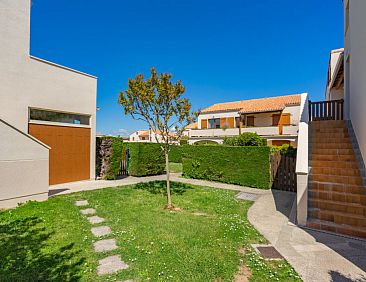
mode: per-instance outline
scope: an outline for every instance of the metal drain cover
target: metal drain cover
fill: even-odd
[[[280,260],[284,259],[283,257],[273,246],[269,245],[253,245],[253,246],[257,252],[258,253],[265,259],[270,260]]]
[[[258,199],[259,196],[256,194],[244,192],[240,192],[237,196],[236,195],[237,199],[243,200],[254,201],[257,199]]]

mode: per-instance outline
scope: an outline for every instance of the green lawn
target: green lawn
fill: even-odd
[[[175,173],[182,173],[182,168],[183,170],[182,163],[174,163],[170,162],[169,165],[170,172]]]
[[[52,198],[46,202],[32,202],[12,210],[0,212],[0,281],[110,281],[131,279],[138,281],[231,281],[241,263],[248,265],[253,273],[249,281],[299,281],[295,272],[285,261],[269,262],[263,260],[250,248],[249,243],[265,242],[263,238],[247,221],[247,211],[252,203],[234,200],[235,192],[173,183],[173,203],[182,210],[174,212],[163,209],[165,197],[161,191],[161,182],[134,186],[120,188],[111,188],[79,193]],[[91,226],[84,216],[79,213],[79,208],[73,204],[77,199],[87,199],[92,207],[96,208],[98,215],[107,219],[105,223],[113,229],[112,237],[117,238],[119,249],[108,254],[120,254],[123,260],[129,264],[130,268],[117,274],[100,278],[96,276],[97,260],[108,255],[94,253],[92,244],[95,239],[90,231]],[[245,253],[238,251],[244,249]]]

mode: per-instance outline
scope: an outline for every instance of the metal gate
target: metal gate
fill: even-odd
[[[129,150],[128,148],[124,148],[122,151],[122,155],[120,169],[118,177],[119,176],[124,176],[128,175],[128,167],[130,154],[129,156]]]

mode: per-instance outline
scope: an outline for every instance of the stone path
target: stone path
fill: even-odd
[[[97,226],[91,228],[91,231],[94,236],[98,238],[98,240],[93,243],[94,249],[95,252],[104,253],[118,249],[116,241],[114,238],[99,239],[100,238],[111,234],[112,232],[110,226]],[[97,270],[98,275],[112,274],[117,272],[128,268],[128,265],[123,261],[119,255],[112,255],[99,260]],[[94,225],[101,223],[106,220],[96,215],[96,210],[91,207],[80,210],[81,214],[85,215],[90,223]],[[75,202],[75,206],[81,207],[85,207],[89,206],[88,200],[79,200]],[[94,216],[88,216],[92,214]]]
[[[166,179],[166,175],[156,175],[158,176],[136,177],[129,176],[122,179],[114,180],[91,180],[67,183],[55,185],[51,185],[49,189],[49,195],[54,196],[64,194],[68,194],[76,192],[100,189],[112,187],[124,186],[153,181]],[[189,184],[201,186],[207,186],[209,187],[223,189],[239,191],[253,194],[257,195],[261,195],[269,193],[268,190],[245,187],[237,185],[194,179],[183,178],[180,173],[171,173],[171,181],[179,182]]]
[[[348,238],[311,230],[301,228],[293,224],[290,220],[295,208],[294,202],[297,194],[293,193],[273,190],[271,193],[262,196],[258,198],[248,212],[248,218],[251,223],[277,250],[290,263],[305,282],[322,281],[366,281],[366,241]]]

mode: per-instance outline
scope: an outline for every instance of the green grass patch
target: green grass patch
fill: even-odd
[[[175,173],[182,173],[183,168],[182,163],[174,163],[170,162],[169,165],[170,172]]]
[[[121,188],[111,188],[84,192],[52,198],[45,202],[31,202],[13,210],[0,212],[0,255],[2,264],[0,270],[0,281],[110,281],[131,279],[138,281],[232,281],[241,261],[249,266],[252,272],[251,281],[300,281],[295,272],[285,261],[269,262],[262,260],[250,247],[250,243],[264,243],[265,239],[251,226],[247,219],[247,212],[252,203],[247,201],[237,201],[234,197],[236,192],[232,191],[172,183],[173,202],[181,211],[169,211],[162,208],[166,205],[165,182],[153,182]],[[120,248],[107,254],[120,254],[122,258],[131,267],[114,275],[100,277],[96,275],[97,260],[108,255],[95,253],[92,244],[95,239],[90,231],[91,226],[73,203],[79,199],[87,199],[92,207],[96,209],[98,215],[106,219],[105,225],[112,227],[113,234],[105,238],[115,237]],[[242,248],[247,249],[244,255],[237,251]]]

